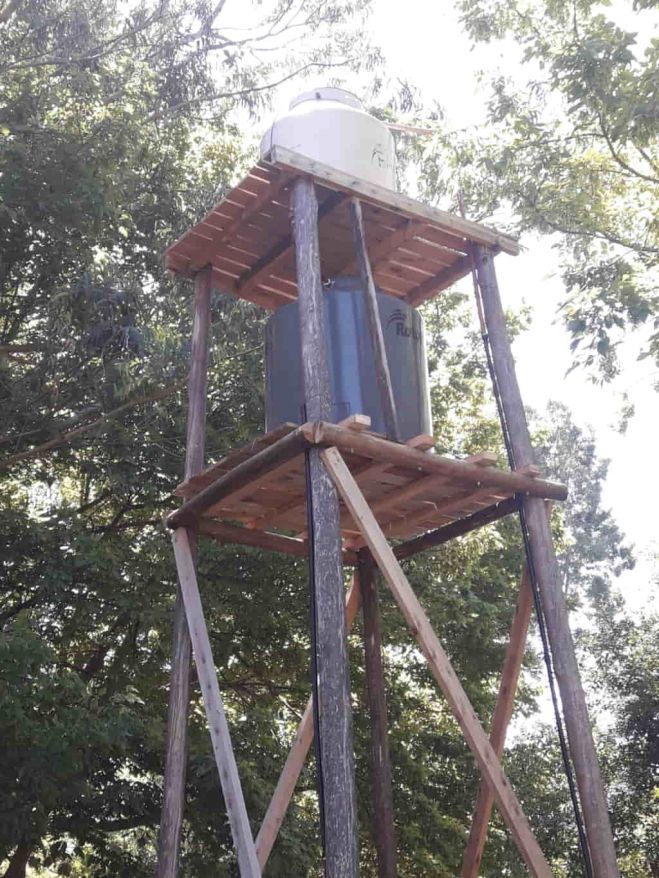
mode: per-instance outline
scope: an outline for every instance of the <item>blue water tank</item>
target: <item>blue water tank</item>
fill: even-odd
[[[367,322],[363,289],[358,278],[339,277],[324,291],[325,333],[333,405],[332,420],[336,422],[356,413],[369,415],[372,423],[371,430],[385,434],[385,426],[375,372],[373,352]],[[378,292],[377,298],[402,441],[423,433],[432,433],[424,329],[421,315],[401,299]],[[266,331],[266,429],[270,430],[285,422],[302,423],[304,398],[301,361],[298,305],[296,301],[277,309],[268,321]]]

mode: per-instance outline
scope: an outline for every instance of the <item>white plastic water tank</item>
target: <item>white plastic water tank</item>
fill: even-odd
[[[361,101],[350,92],[339,88],[323,87],[302,94],[292,101],[288,112],[276,119],[261,141],[260,155],[266,158],[273,146],[282,146],[355,177],[395,190],[395,154],[393,137],[385,124],[364,111]]]

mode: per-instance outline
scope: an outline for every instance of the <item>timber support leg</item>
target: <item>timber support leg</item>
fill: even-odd
[[[533,598],[528,569],[525,565],[522,575],[520,588],[504,664],[498,696],[493,716],[490,740],[493,749],[499,759],[503,753],[507,729],[512,714],[516,690],[523,660],[533,603]],[[462,878],[477,878],[484,849],[488,826],[494,802],[494,796],[488,784],[481,780],[468,841],[464,856],[461,874]]]
[[[196,578],[195,563],[187,532],[183,527],[173,531],[172,537],[179,579],[187,621],[213,749],[230,825],[241,878],[260,878],[261,874],[248,818],[220,690]]]
[[[184,811],[187,753],[187,730],[191,659],[191,646],[180,588],[176,599],[172,637],[172,651],[167,728],[163,802],[158,849],[157,878],[177,878],[180,837]],[[189,478],[203,469],[205,438],[206,396],[210,316],[211,277],[209,271],[202,271],[196,275],[190,375],[188,390],[188,407],[185,478]],[[196,551],[193,538],[191,550]]]
[[[568,618],[568,613],[553,544],[548,513],[544,502],[539,498],[523,495],[523,518],[527,530],[530,558],[537,581],[549,638],[556,677],[560,691],[571,756],[574,766],[595,878],[620,878],[604,787],[600,771]],[[474,256],[496,386],[516,469],[533,464],[534,456],[509,341],[491,252],[480,246],[474,245]]]
[[[327,448],[322,453],[322,459],[355,523],[360,530],[419,646],[424,654],[453,714],[460,726],[464,736],[478,763],[482,775],[492,789],[499,809],[528,868],[537,878],[550,878],[552,873],[494,751],[449,660],[353,476],[336,448]]]
[[[317,693],[316,715],[318,724],[318,780],[325,854],[325,875],[329,878],[357,878],[358,861],[352,720],[345,620],[339,502],[335,487],[323,465],[318,447],[307,450],[308,529],[314,639],[316,643],[314,688]],[[318,235],[318,202],[313,181],[303,177],[295,181],[291,195],[293,234],[295,244],[303,379],[307,420],[332,419],[332,407],[325,339],[323,294],[321,280]]]
[[[310,698],[303,713],[285,764],[274,792],[256,839],[257,856],[262,869],[264,868],[282,824],[300,774],[314,738],[313,704]],[[355,576],[346,598],[345,612],[346,616],[346,629],[350,631],[360,605],[360,588]]]
[[[383,673],[381,624],[374,562],[368,550],[361,550],[358,556],[357,575],[361,594],[364,623],[364,640],[367,696],[371,728],[371,771],[373,794],[373,835],[377,853],[379,878],[396,878],[396,836],[395,832],[391,768],[388,735],[387,707]]]

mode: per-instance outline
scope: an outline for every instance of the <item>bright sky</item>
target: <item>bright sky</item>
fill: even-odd
[[[594,431],[599,455],[611,461],[603,500],[635,547],[638,560],[636,569],[624,575],[618,582],[631,607],[638,611],[654,594],[652,575],[659,546],[650,501],[659,485],[648,485],[648,461],[653,461],[656,444],[657,401],[649,368],[628,356],[620,379],[604,387],[595,386],[578,370],[566,376],[570,363],[569,338],[555,317],[565,292],[556,273],[555,257],[546,238],[526,238],[526,252],[515,258],[503,255],[496,261],[504,305],[515,310],[524,303],[531,305],[533,316],[532,328],[516,341],[514,350],[522,392],[527,404],[541,410],[551,398],[568,404],[577,423]],[[399,78],[418,88],[425,105],[437,101],[446,111],[446,125],[451,129],[479,125],[485,117],[486,91],[479,86],[478,71],[497,68],[514,77],[519,71],[517,46],[470,48],[451,2],[432,0],[405,0],[404,11],[390,0],[374,0],[370,26],[373,42],[381,48],[386,58],[386,73],[393,83]],[[276,93],[275,111],[284,111],[293,95],[323,82],[288,83]],[[625,391],[637,410],[624,437],[616,429]],[[364,82],[349,77],[344,85],[359,94]],[[633,28],[635,23],[628,18],[622,23]],[[644,21],[645,38],[650,37]]]

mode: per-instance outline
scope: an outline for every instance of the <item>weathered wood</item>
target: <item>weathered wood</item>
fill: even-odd
[[[256,839],[257,858],[263,870],[282,824],[299,777],[314,737],[313,710],[312,698],[309,698],[298,727],[285,764],[272,797],[262,824]],[[345,607],[346,621],[346,630],[350,630],[352,626],[360,605],[360,590],[355,578],[347,594]]]
[[[397,442],[401,439],[389,367],[378,306],[376,290],[368,254],[360,202],[355,198],[351,198],[350,205],[354,241],[364,295],[367,323],[374,360],[374,366],[387,437]]]
[[[352,720],[344,606],[338,495],[319,457],[319,449],[309,449],[307,453],[308,507],[308,529],[310,548],[310,576],[315,617],[319,739],[317,743],[319,787],[324,825],[325,871],[327,878],[357,878],[358,866]],[[321,283],[317,220],[318,206],[314,183],[307,178],[300,178],[293,184],[292,203],[298,289],[303,380],[307,418],[318,419],[331,417],[330,383],[325,345],[323,295]]]
[[[396,878],[396,840],[388,732],[387,705],[383,672],[381,623],[374,564],[369,552],[363,550],[359,555],[359,562],[356,574],[361,594],[364,625],[364,637],[366,685],[371,735],[370,744],[373,797],[373,810],[372,831],[377,853],[379,878]]]
[[[518,507],[516,498],[509,498],[457,521],[439,528],[395,546],[394,553],[399,560],[403,560],[427,549],[436,547],[479,528],[499,520],[504,517],[517,511]]]
[[[241,878],[260,878],[261,872],[258,862],[232,746],[228,724],[219,688],[217,675],[197,584],[194,561],[186,529],[180,528],[171,533],[185,611],[212,744],[239,867]]]
[[[512,238],[480,224],[471,222],[449,213],[421,203],[416,200],[378,185],[357,178],[278,145],[272,148],[270,158],[273,164],[298,172],[309,174],[322,183],[360,198],[365,202],[374,203],[412,219],[424,220],[455,236],[490,246],[498,246],[503,251],[516,256],[520,250],[519,243]]]
[[[567,733],[578,786],[595,878],[618,878],[619,874],[604,787],[600,771],[568,618],[568,613],[555,554],[547,510],[544,503],[536,497],[525,496],[523,500],[523,511],[535,573],[537,580],[550,643],[555,671],[560,690]],[[534,463],[534,456],[509,341],[491,252],[474,245],[474,257],[496,380],[516,467],[522,467]]]
[[[236,466],[182,505],[179,509],[169,515],[166,520],[167,526],[173,529],[178,527],[193,525],[204,511],[219,502],[224,497],[236,491],[275,467],[291,459],[301,453],[308,445],[302,429],[298,428],[271,445]]]
[[[322,459],[346,505],[350,510],[391,590],[393,595],[448,702],[450,708],[461,728],[465,738],[477,761],[482,774],[493,790],[498,806],[523,858],[532,874],[544,878],[550,878],[552,873],[494,751],[478,719],[456,674],[431,625],[347,466],[336,448],[327,448],[322,451]]]
[[[187,726],[189,702],[191,647],[180,587],[178,587],[174,613],[167,727],[163,801],[160,827],[156,878],[176,878],[178,871],[178,860],[180,837],[184,809],[187,753]],[[207,373],[209,341],[211,282],[210,272],[204,271],[196,275],[190,371],[188,389],[188,409],[186,453],[184,473],[186,480],[203,469],[204,459]]]
[[[345,430],[332,423],[304,424],[301,429],[311,443],[329,447],[334,446],[351,453],[355,453],[381,461],[386,461],[394,465],[431,473],[442,473],[458,482],[477,487],[493,486],[507,492],[511,490],[549,499],[564,500],[567,494],[565,486],[513,472],[491,468],[485,468],[474,463],[426,453],[379,438],[371,434],[357,433]]]
[[[525,564],[521,579],[520,588],[504,663],[500,686],[495,707],[490,734],[490,742],[498,758],[502,756],[508,727],[512,714],[519,676],[522,665],[533,604],[533,597],[528,568]],[[461,874],[463,878],[477,878],[484,849],[488,826],[494,802],[494,797],[489,786],[481,779],[469,837],[464,856]]]

